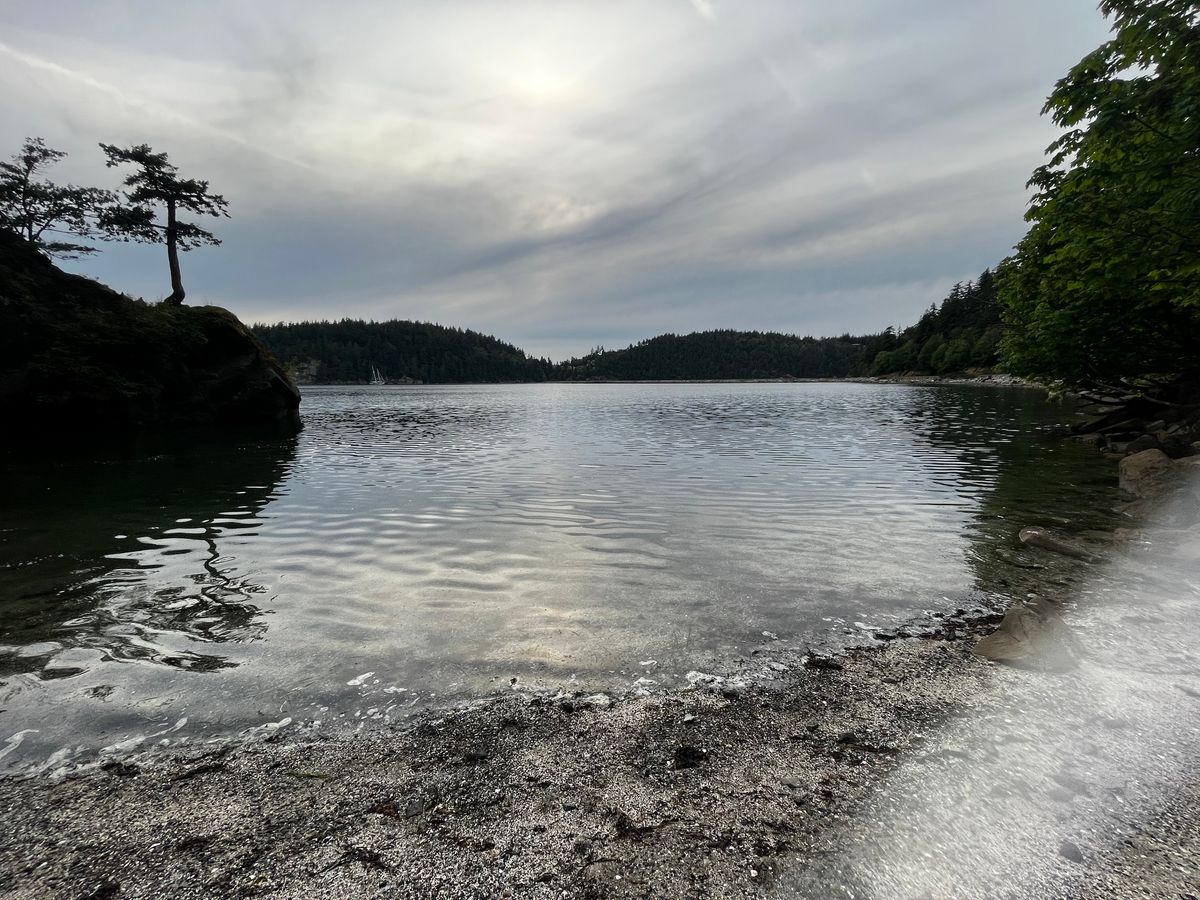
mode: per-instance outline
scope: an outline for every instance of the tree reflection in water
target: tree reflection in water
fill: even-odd
[[[46,680],[79,674],[83,665],[104,660],[149,662],[199,672],[213,671],[236,665],[216,650],[221,643],[259,641],[266,633],[267,586],[237,568],[234,552],[222,553],[255,534],[268,504],[282,494],[296,454],[296,437],[213,444],[179,438],[85,457],[4,460],[9,476],[2,490],[6,520],[0,528],[0,677],[27,672]]]
[[[975,474],[980,504],[964,531],[967,542],[967,561],[973,571],[976,591],[1020,599],[1031,593],[1043,594],[1076,582],[1088,571],[1088,563],[1022,545],[1017,534],[1024,526],[1041,525],[1066,534],[1084,544],[1106,540],[1121,518],[1112,511],[1118,499],[1115,466],[1103,465],[1094,449],[1063,438],[1063,422],[1070,411],[1048,400],[1032,402],[1027,392],[1020,389],[939,386],[924,391],[915,407],[907,412],[904,424],[922,440],[944,452],[960,455],[966,464],[960,470]],[[959,491],[969,487],[970,479],[959,475]]]

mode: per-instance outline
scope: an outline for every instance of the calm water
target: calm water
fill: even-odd
[[[687,384],[309,388],[303,406],[306,428],[297,439],[220,447],[184,446],[70,461],[6,462],[0,556],[0,766],[67,759],[109,745],[184,741],[292,720],[336,729],[392,720],[425,703],[521,684],[622,688],[643,675],[669,685],[690,669],[717,666],[761,642],[763,630],[814,644],[949,605],[972,592],[1024,591],[1016,529],[1033,521],[1081,532],[1106,526],[1116,487],[1111,467],[1083,448],[1051,437],[1064,412],[1026,390],[835,384]]]

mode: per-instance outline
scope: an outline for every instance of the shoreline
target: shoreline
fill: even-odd
[[[127,897],[244,896],[269,890],[272,896],[374,897],[385,880],[396,897],[436,896],[435,883],[453,897],[532,896],[686,896],[733,897],[771,884],[781,871],[779,857],[821,853],[826,824],[849,817],[871,787],[984,680],[989,664],[971,655],[970,645],[999,619],[998,614],[949,615],[920,637],[892,640],[823,657],[792,648],[757,655],[758,676],[694,674],[694,687],[628,696],[512,693],[449,709],[429,708],[395,731],[293,742],[283,730],[265,741],[189,751],[167,749],[109,760],[87,772],[56,780],[41,776],[0,778],[0,802],[10,835],[0,852],[0,887],[15,897],[94,895]]]
[[[1131,742],[1143,753],[1150,735],[1168,749],[1179,742],[1149,714],[1097,698],[1091,665],[1072,673],[998,666],[972,653],[976,640],[994,631],[1000,612],[958,610],[917,629],[828,657],[768,642],[743,671],[721,676],[692,673],[692,687],[620,696],[513,692],[448,709],[429,709],[395,730],[299,741],[282,729],[262,742],[131,755],[64,779],[0,778],[0,803],[9,833],[0,851],[0,892],[21,900],[44,897],[513,898],[688,897],[870,897],[878,859],[889,860],[888,841],[908,823],[910,799],[926,796],[939,813],[965,801],[939,797],[967,780],[972,822],[1001,802],[1040,797],[1048,808],[1020,814],[1023,829],[1000,849],[1017,854],[1021,840],[1035,857],[1025,891],[1014,885],[1002,897],[1139,897],[1191,891],[1194,879],[1180,863],[1197,843],[1194,772],[1166,790],[1144,791],[1155,763],[1142,763],[1138,788],[1122,787],[1118,817],[1141,811],[1152,824],[1134,829],[1151,847],[1111,846],[1074,823],[1113,814],[1102,757],[1127,765]],[[939,891],[876,893],[880,897],[993,897],[990,868],[972,855]],[[1200,698],[1200,671],[1176,695],[1185,703]],[[1009,774],[1006,765],[1023,752],[1034,762]],[[887,804],[904,797],[905,815],[895,820]],[[1087,631],[1089,610],[1066,609]],[[987,835],[973,854],[985,855],[996,840]],[[920,825],[923,846],[933,828]]]
[[[299,382],[299,388],[314,387],[463,387],[533,385],[682,384],[896,384],[920,386],[959,386],[966,385],[1021,388],[1047,390],[1042,384],[1002,373],[991,373],[979,375],[921,375],[851,376],[836,378],[794,377],[729,379],[604,379],[503,382],[401,382],[376,385],[365,382]]]

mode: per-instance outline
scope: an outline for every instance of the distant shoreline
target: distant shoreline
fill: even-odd
[[[434,382],[400,382],[375,386],[365,382],[313,382],[300,384],[300,388],[317,387],[395,387],[399,388],[441,386],[534,385],[552,384],[573,385],[644,384],[892,384],[923,386],[971,386],[1010,387],[1046,390],[1044,385],[1015,376],[999,373],[983,375],[890,375],[886,376],[812,377],[681,379],[598,379],[576,380]]]

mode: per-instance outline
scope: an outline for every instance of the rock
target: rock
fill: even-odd
[[[847,731],[838,736],[837,741],[839,744],[854,745],[861,743],[859,736],[854,731]]]
[[[1167,455],[1176,460],[1194,456],[1198,453],[1188,438],[1180,435],[1170,435],[1164,433],[1160,438],[1161,448]]]
[[[1153,434],[1144,434],[1136,439],[1128,443],[1124,449],[1125,453],[1132,454],[1154,449],[1161,450],[1164,449],[1160,441]]]
[[[1050,604],[1040,600],[1030,605],[1020,604],[1013,607],[1006,613],[996,631],[980,640],[973,651],[976,655],[993,661],[1049,671],[1066,671],[1077,666],[1075,638]]]
[[[693,670],[686,673],[685,677],[689,684],[695,687],[719,687],[724,683],[725,679],[720,676]]]
[[[1119,470],[1119,483],[1121,489],[1138,498],[1155,498],[1170,488],[1174,464],[1168,455],[1160,449],[1147,449],[1121,459]]]
[[[1068,773],[1055,773],[1050,776],[1052,780],[1068,791],[1076,795],[1087,796],[1091,796],[1091,790],[1089,785],[1081,779]]]
[[[803,664],[805,668],[817,670],[840,671],[845,667],[834,658],[814,654],[810,654],[803,659]]]
[[[403,812],[404,817],[410,819],[415,818],[432,809],[436,806],[436,802],[433,798],[419,797],[415,797],[408,800],[405,805]]]
[[[115,760],[111,760],[101,764],[100,769],[106,773],[121,777],[133,777],[140,774],[140,770],[137,766],[133,764]]]
[[[233,314],[221,308],[150,304],[124,296],[94,281],[61,271],[24,241],[0,231],[0,412],[12,432],[30,438],[109,433],[189,427],[273,426],[293,431],[298,427],[299,391],[271,355]]]
[[[105,878],[91,886],[87,892],[82,895],[82,900],[109,900],[109,898],[115,898],[121,894],[121,885],[115,879]]]
[[[1032,526],[1021,529],[1018,536],[1020,540],[1024,544],[1068,556],[1081,559],[1092,559],[1091,554],[1081,547],[1056,537],[1047,529],[1037,526]]]
[[[679,770],[697,767],[707,760],[708,752],[703,749],[688,745],[682,745],[675,748],[674,753],[674,768]]]
[[[1132,518],[1166,527],[1185,528],[1200,521],[1200,457],[1195,455],[1173,460],[1160,451],[1150,450],[1127,458],[1121,462],[1121,487],[1136,497],[1134,501],[1119,508],[1122,513]]]
[[[1081,865],[1084,861],[1083,854],[1078,846],[1072,842],[1068,841],[1063,841],[1060,845],[1059,850],[1059,854],[1070,861]]]

